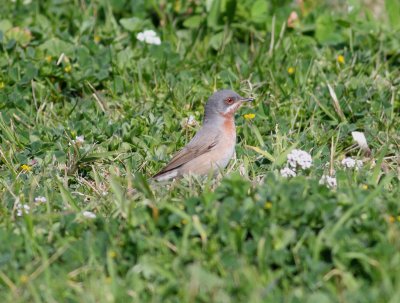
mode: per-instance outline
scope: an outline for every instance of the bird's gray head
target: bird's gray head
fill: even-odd
[[[244,102],[253,101],[253,98],[246,98],[242,97],[234,91],[230,90],[221,90],[216,92],[209,98],[205,107],[205,115],[204,119],[206,123],[210,118],[217,116],[228,117],[233,117],[235,112]]]

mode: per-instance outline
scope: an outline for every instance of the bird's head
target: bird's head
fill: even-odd
[[[224,117],[232,117],[236,111],[243,103],[253,101],[253,98],[245,98],[241,96],[235,92],[231,90],[221,90],[214,93],[208,100],[205,109],[205,120],[210,117],[217,115]]]

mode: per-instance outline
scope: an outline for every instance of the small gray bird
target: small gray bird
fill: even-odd
[[[216,92],[209,98],[205,107],[205,113],[202,127],[185,147],[173,156],[172,160],[159,172],[152,177],[156,180],[161,181],[166,180],[188,174],[202,175],[206,175],[212,170],[217,171],[226,167],[233,155],[235,150],[236,138],[236,133],[234,115],[236,111],[244,102],[253,101],[253,98],[244,98],[232,90],[222,90]]]

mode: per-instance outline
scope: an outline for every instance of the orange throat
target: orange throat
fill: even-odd
[[[224,113],[220,113],[224,120],[223,125],[224,132],[225,132],[227,136],[234,138],[235,141],[236,139],[235,121],[234,117],[236,110],[241,106],[241,102],[236,105],[231,107],[230,110]]]
[[[232,137],[236,137],[235,123],[233,114],[229,115],[224,115],[223,129],[227,136]]]

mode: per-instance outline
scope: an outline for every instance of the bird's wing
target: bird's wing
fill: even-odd
[[[218,134],[214,136],[209,136],[204,132],[200,132],[181,150],[177,153],[174,156],[168,164],[159,172],[152,177],[155,178],[165,173],[178,168],[195,158],[199,156],[209,152],[217,145],[219,138]]]

